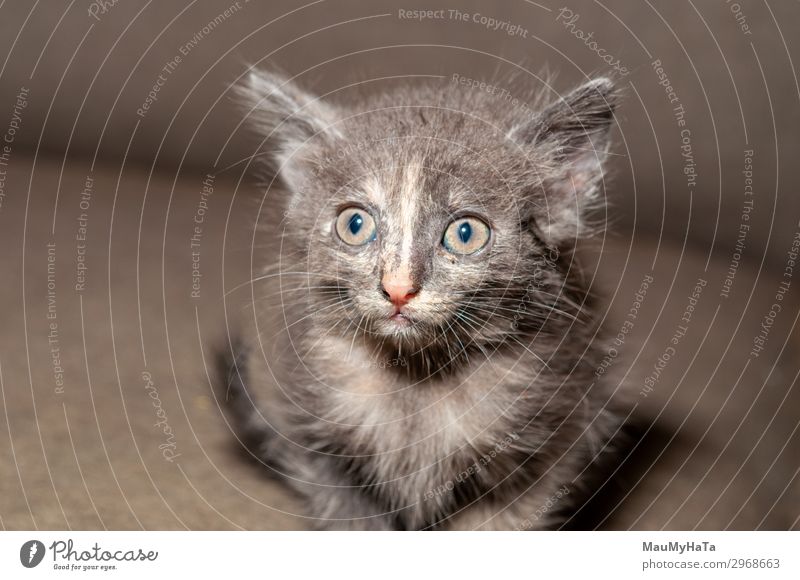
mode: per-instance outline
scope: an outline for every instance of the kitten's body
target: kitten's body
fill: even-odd
[[[605,443],[613,423],[605,390],[595,380],[598,326],[582,272],[572,260],[576,236],[583,234],[584,205],[595,200],[612,108],[608,82],[591,83],[537,116],[523,118],[511,103],[465,87],[436,85],[402,89],[335,112],[272,74],[254,78],[247,93],[275,151],[276,164],[288,189],[278,265],[269,270],[270,287],[257,286],[254,296],[272,296],[274,318],[257,309],[259,330],[230,380],[241,433],[260,456],[304,495],[317,526],[336,529],[537,528],[551,526],[555,500],[572,490],[579,475]],[[454,256],[441,248],[442,229],[463,211],[479,215],[492,226],[492,244],[475,256]],[[334,241],[336,213],[351,202],[374,214],[379,233],[372,243],[355,249]],[[396,321],[380,281],[398,270],[415,282],[413,298]]]

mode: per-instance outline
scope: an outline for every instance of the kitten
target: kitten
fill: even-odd
[[[258,332],[238,354],[229,376],[228,393],[240,435],[255,453],[303,495],[315,526],[330,529],[538,529],[554,526],[582,473],[617,427],[607,390],[593,379],[600,357],[599,318],[574,252],[578,240],[592,233],[585,216],[602,201],[603,168],[617,96],[609,79],[596,79],[534,112],[516,102],[450,81],[432,81],[338,105],[316,98],[276,73],[254,72],[241,92],[252,125],[262,137],[270,166],[287,191],[269,191],[270,215],[282,215],[280,255],[254,257],[274,264],[258,277],[253,296],[281,304],[270,312],[257,309]],[[527,95],[526,103],[542,102],[536,95]]]

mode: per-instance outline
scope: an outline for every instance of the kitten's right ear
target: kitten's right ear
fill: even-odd
[[[290,168],[304,147],[316,139],[332,141],[340,136],[336,127],[337,116],[333,108],[316,97],[302,90],[290,80],[274,72],[254,69],[249,73],[246,82],[238,86],[236,91],[247,108],[248,120],[259,133],[264,142],[272,170],[282,173],[285,181],[290,181]]]
[[[567,94],[548,106],[536,116],[514,126],[508,135],[511,139],[524,147],[535,147],[543,159],[536,176],[544,182],[546,212],[538,217],[543,231],[553,244],[570,243],[578,236],[585,235],[584,220],[588,210],[602,201],[600,194],[604,176],[604,167],[610,144],[610,131],[619,97],[611,80],[603,77],[588,82]]]

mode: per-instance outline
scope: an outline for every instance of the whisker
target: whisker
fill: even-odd
[[[552,370],[545,360],[538,355],[534,352],[527,346],[518,339],[512,335],[508,335],[509,338],[514,341],[525,349],[528,353],[532,355],[548,369],[552,374]]]
[[[292,327],[302,322],[307,319],[317,315],[321,312],[327,310],[327,309],[337,305],[336,303],[320,308],[315,309],[314,311],[306,315],[284,327],[284,330],[287,330]],[[338,305],[343,305],[339,302]]]
[[[525,310],[494,305],[487,305],[489,310],[475,306],[474,303],[468,303],[467,307],[471,307],[484,312],[492,312],[492,309],[507,311],[516,313],[520,315],[531,316],[541,319],[547,319],[542,316],[542,311],[555,313],[566,317],[576,322],[584,322],[574,315],[568,312],[562,310],[552,305],[532,302],[533,309],[526,308]],[[508,317],[504,317],[508,320],[512,319]]]
[[[235,286],[223,294],[226,296],[245,286],[261,281],[272,278],[277,278],[283,276],[299,275],[308,276],[317,276],[324,277],[330,280],[340,280],[349,283],[352,281],[345,278],[333,276],[326,273],[314,273],[306,271],[283,271],[281,272],[267,274],[263,274]]]

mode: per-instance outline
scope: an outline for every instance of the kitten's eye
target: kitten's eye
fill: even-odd
[[[474,217],[464,217],[456,220],[447,227],[442,242],[445,248],[452,253],[462,255],[469,255],[477,252],[486,246],[490,239],[491,235],[491,229],[486,223],[479,219]]]
[[[363,209],[358,207],[349,207],[341,211],[337,217],[336,226],[336,231],[340,239],[347,244],[353,246],[360,246],[365,244],[374,240],[376,236],[376,225],[371,215]]]

